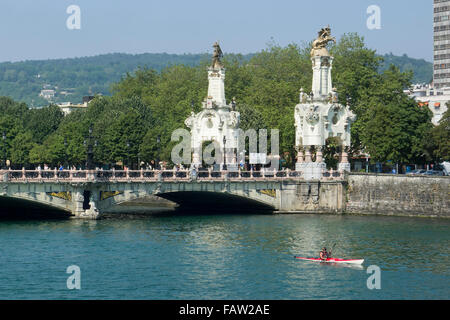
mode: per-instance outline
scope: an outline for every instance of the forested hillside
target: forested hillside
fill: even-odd
[[[171,54],[125,54],[116,53],[89,57],[9,63],[0,63],[0,96],[8,96],[17,101],[25,102],[30,106],[44,106],[49,104],[49,100],[56,103],[69,101],[75,103],[80,103],[83,95],[94,94],[111,95],[110,88],[111,84],[118,82],[129,73],[135,72],[139,67],[152,69],[159,72],[167,66],[181,64],[188,66],[196,66],[209,59],[209,54],[185,54],[181,55]],[[432,78],[432,64],[423,60],[410,58],[405,55],[400,57],[391,55],[384,55],[384,61],[380,66],[380,72],[386,70],[391,63],[399,67],[401,71],[413,70],[414,74],[413,82],[429,82]],[[39,95],[43,89],[53,90],[55,96],[50,99],[45,99]],[[249,61],[253,54],[242,56],[244,61]]]
[[[408,57],[405,53],[403,56],[395,56],[391,54],[387,54],[382,56],[384,60],[380,67],[380,71],[383,71],[389,68],[390,65],[393,64],[397,66],[403,72],[410,70],[414,72],[413,83],[431,83],[433,76],[433,64],[422,59],[416,59]]]
[[[55,97],[52,102],[81,102],[82,96],[90,93],[108,95],[111,84],[117,82],[129,72],[134,72],[139,67],[145,67],[159,71],[172,64],[184,64],[188,66],[198,65],[202,59],[206,59],[208,55],[196,54],[175,55],[171,54],[139,54],[135,55],[115,53],[90,57],[37,61],[28,61],[13,63],[0,63],[0,96],[9,96],[16,100],[25,102],[29,105],[39,106],[48,105],[48,101],[38,96],[42,89],[55,90]]]

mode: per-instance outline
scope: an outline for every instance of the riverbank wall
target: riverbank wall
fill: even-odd
[[[410,216],[427,217],[435,217],[450,218],[450,177],[428,176],[391,175],[381,174],[368,174],[352,173],[347,176],[347,184],[345,188],[345,206],[344,213],[349,214],[380,215]]]

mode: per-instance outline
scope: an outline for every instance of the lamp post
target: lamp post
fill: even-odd
[[[130,143],[128,139],[126,143],[127,149],[127,165],[129,171],[130,168]]]
[[[6,133],[7,132],[3,131],[2,139],[3,143],[4,159],[4,165],[6,169],[7,154],[6,151]]]
[[[141,156],[140,151],[138,151],[137,158],[137,162],[138,164],[137,169],[140,170],[141,168]]]
[[[157,137],[157,147],[158,151],[156,152],[158,152],[156,161],[158,162],[155,164],[156,168],[161,169],[159,165],[160,150],[160,146],[161,138],[159,134]]]
[[[366,156],[366,173],[370,172],[369,171],[369,159],[367,155]]]
[[[87,170],[93,170],[93,156],[92,133],[93,133],[92,124],[89,128],[89,134],[87,144],[87,160],[86,162]]]
[[[223,162],[224,162],[223,166],[223,170],[225,171],[227,170],[226,159],[226,136],[224,136],[223,139]]]
[[[66,164],[68,163],[67,158],[67,147],[68,145],[67,138],[64,138],[64,165],[65,167],[69,165]]]

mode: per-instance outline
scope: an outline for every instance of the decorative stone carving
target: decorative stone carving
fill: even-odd
[[[221,58],[223,57],[223,53],[218,42],[215,42],[213,46],[214,50],[214,52],[212,58],[212,63],[211,67],[214,69],[219,69],[223,68],[223,63],[222,65]],[[218,78],[219,74],[218,73],[214,73],[211,75],[212,77],[217,76]]]
[[[308,96],[304,91],[302,87],[300,90],[300,94],[299,98],[300,102],[301,103],[305,104],[307,102]]]
[[[232,129],[238,129],[239,124],[240,120],[240,114],[238,112],[234,111],[232,111],[231,113],[230,111],[230,115],[229,128]]]
[[[322,28],[318,33],[318,39],[314,40],[312,45],[311,56],[329,56],[328,49],[327,51],[326,47],[329,42],[335,42],[336,44],[336,39],[333,37],[331,37],[331,29],[329,26],[325,28]]]
[[[313,125],[317,124],[320,118],[319,110],[319,106],[310,106],[307,112],[305,117],[308,124]]]

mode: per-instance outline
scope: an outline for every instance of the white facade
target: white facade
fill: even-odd
[[[55,96],[55,90],[49,89],[44,89],[40,92],[39,96],[42,97],[47,100],[52,100]]]
[[[437,126],[442,118],[443,114],[448,110],[446,103],[450,101],[450,89],[449,87],[437,89],[432,85],[424,84],[416,84],[409,90],[405,91],[409,96],[415,99],[418,103],[420,107],[428,107],[432,111],[433,115],[432,119],[432,123]]]
[[[87,103],[81,104],[73,104],[69,102],[58,103],[57,105],[63,113],[65,116],[69,114],[74,111],[79,110],[85,110],[88,106],[88,104]]]
[[[198,167],[202,165],[203,153],[202,147],[204,142],[213,142],[219,150],[216,150],[216,158],[220,159],[220,165],[224,164],[222,155],[225,149],[225,163],[229,166],[236,166],[236,155],[235,153],[238,148],[240,114],[234,110],[234,102],[228,105],[225,98],[225,87],[224,83],[225,77],[225,68],[221,65],[220,61],[213,61],[212,66],[208,68],[208,78],[209,82],[208,89],[208,96],[204,101],[202,106],[203,110],[196,114],[192,112],[190,117],[185,122],[186,126],[191,130],[191,147],[193,151],[192,160],[192,165]],[[226,140],[224,147],[224,136]],[[220,157],[217,157],[219,153]]]

